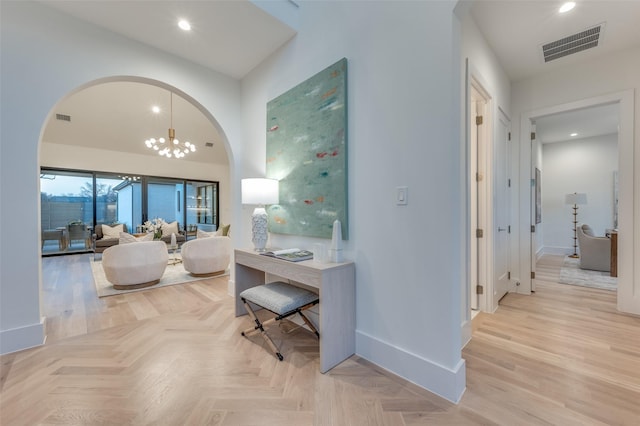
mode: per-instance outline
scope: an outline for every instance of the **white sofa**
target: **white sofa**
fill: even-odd
[[[611,268],[611,240],[607,237],[595,237],[592,228],[588,225],[584,224],[577,228],[577,233],[580,256],[580,268],[583,269],[609,272]]]
[[[119,244],[105,249],[102,255],[102,264],[106,278],[118,290],[123,290],[148,287],[157,284],[162,276],[168,264],[168,252],[166,244],[162,241],[143,241],[129,244]]]
[[[229,265],[231,254],[231,241],[229,237],[223,236],[211,236],[204,238],[199,238],[188,241],[182,245],[181,252],[184,269],[195,276],[208,276],[219,275],[225,272]]]

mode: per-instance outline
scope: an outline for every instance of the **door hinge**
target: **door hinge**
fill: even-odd
[[[508,270],[507,275],[508,280],[512,279],[511,278],[511,272],[509,271]]]
[[[476,125],[482,125],[483,123],[483,116],[476,116]]]
[[[531,233],[535,233],[536,231],[536,227],[535,225],[531,225]]]
[[[535,271],[532,271],[531,274],[531,279],[535,279]]]
[[[481,173],[476,173],[476,181],[479,182],[483,180],[483,174]]]
[[[510,189],[511,185],[511,179],[508,179],[508,186]]]
[[[476,238],[483,238],[483,229],[476,229]]]
[[[511,231],[511,227],[512,226],[508,225],[508,232],[510,235]]]
[[[535,132],[531,132],[531,140],[535,140],[536,138],[536,134]]]
[[[511,132],[508,132],[508,141],[511,141]]]
[[[479,295],[483,294],[483,286],[479,285],[477,285],[476,288],[476,294],[480,294]]]

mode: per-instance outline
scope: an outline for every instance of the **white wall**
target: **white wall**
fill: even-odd
[[[542,190],[543,221],[544,225],[543,240],[544,252],[573,254],[573,208],[565,203],[565,195],[574,192],[587,193],[587,204],[578,206],[578,226],[583,223],[591,225],[596,235],[604,235],[606,229],[613,227],[613,173],[618,167],[617,134],[580,139],[543,145],[542,154],[543,163]]]
[[[299,33],[292,41],[242,81],[246,149],[257,154],[243,162],[245,175],[263,175],[265,166],[265,122],[267,102],[343,57],[348,59],[349,240],[345,245],[345,256],[356,262],[357,292],[357,353],[379,365],[452,400],[457,400],[464,389],[464,363],[460,355],[460,267],[461,215],[460,146],[458,141],[459,49],[454,43],[453,2],[304,2],[300,4]],[[314,239],[271,234],[272,245],[311,247]],[[408,206],[395,205],[396,186],[409,186]],[[249,221],[248,210],[243,220]]]
[[[514,146],[519,150],[520,170],[519,188],[522,194],[528,194],[531,162],[530,143],[527,139],[529,129],[523,127],[523,123],[537,113],[556,113],[567,107],[589,107],[592,100],[606,100],[619,102],[621,106],[621,119],[619,151],[620,175],[620,228],[624,228],[619,235],[618,308],[624,311],[640,314],[640,270],[634,266],[640,264],[640,151],[636,148],[640,137],[640,109],[637,105],[640,86],[640,47],[610,54],[596,60],[579,63],[514,83],[512,91],[513,121],[513,134],[518,138]],[[521,222],[518,230],[522,242],[529,240],[529,215],[530,203],[527,197],[521,197],[519,207]],[[531,255],[528,246],[524,243],[520,245],[520,268],[526,272],[529,267]],[[519,288],[524,294],[530,289],[531,281],[522,273],[522,284]]]
[[[1,67],[0,193],[0,352],[5,353],[40,344],[44,338],[44,329],[39,306],[41,270],[40,266],[39,195],[40,141],[45,122],[50,116],[56,103],[72,92],[94,81],[151,79],[189,95],[205,108],[204,112],[222,132],[230,156],[231,172],[234,168],[234,158],[242,155],[240,116],[240,83],[235,80],[65,16],[41,4],[33,2],[2,2],[1,26]],[[237,188],[231,188],[231,207],[239,215],[238,200],[233,194]]]
[[[452,13],[454,0],[434,2],[301,2],[299,35],[243,81],[241,91],[236,81],[60,15],[39,4],[15,3],[2,5],[2,143],[0,243],[3,351],[40,343],[31,336],[16,342],[30,330],[41,330],[38,306],[40,272],[38,222],[38,143],[42,126],[56,101],[84,83],[107,76],[132,75],[161,80],[195,97],[218,122],[229,142],[232,192],[238,191],[240,178],[264,173],[266,102],[343,57],[349,60],[349,213],[351,239],[346,244],[346,256],[357,263],[357,352],[366,358],[453,401],[458,401],[465,387],[465,368],[460,349],[461,247],[461,149],[459,141],[459,63],[458,28]],[[236,246],[251,245],[244,223],[250,223],[246,210],[234,236]],[[409,186],[409,205],[395,206],[395,187]],[[299,239],[276,235],[276,245],[296,244]],[[241,215],[238,197],[233,198],[234,217]],[[13,226],[19,222],[34,223],[33,228]],[[21,140],[20,146],[5,142]]]

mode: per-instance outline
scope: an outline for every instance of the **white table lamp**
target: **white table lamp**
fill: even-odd
[[[252,215],[252,241],[254,244],[255,251],[261,252],[265,251],[268,235],[268,218],[264,205],[277,204],[279,201],[279,188],[278,181],[274,179],[260,178],[249,178],[241,180],[242,203],[246,205],[257,205]]]

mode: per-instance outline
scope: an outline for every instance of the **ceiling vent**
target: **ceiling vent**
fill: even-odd
[[[71,120],[71,119],[70,115],[58,114],[56,114],[56,118],[57,120],[70,122]]]
[[[604,31],[604,23],[595,26],[583,31],[546,44],[542,45],[543,58],[545,63],[557,59],[598,46]]]

